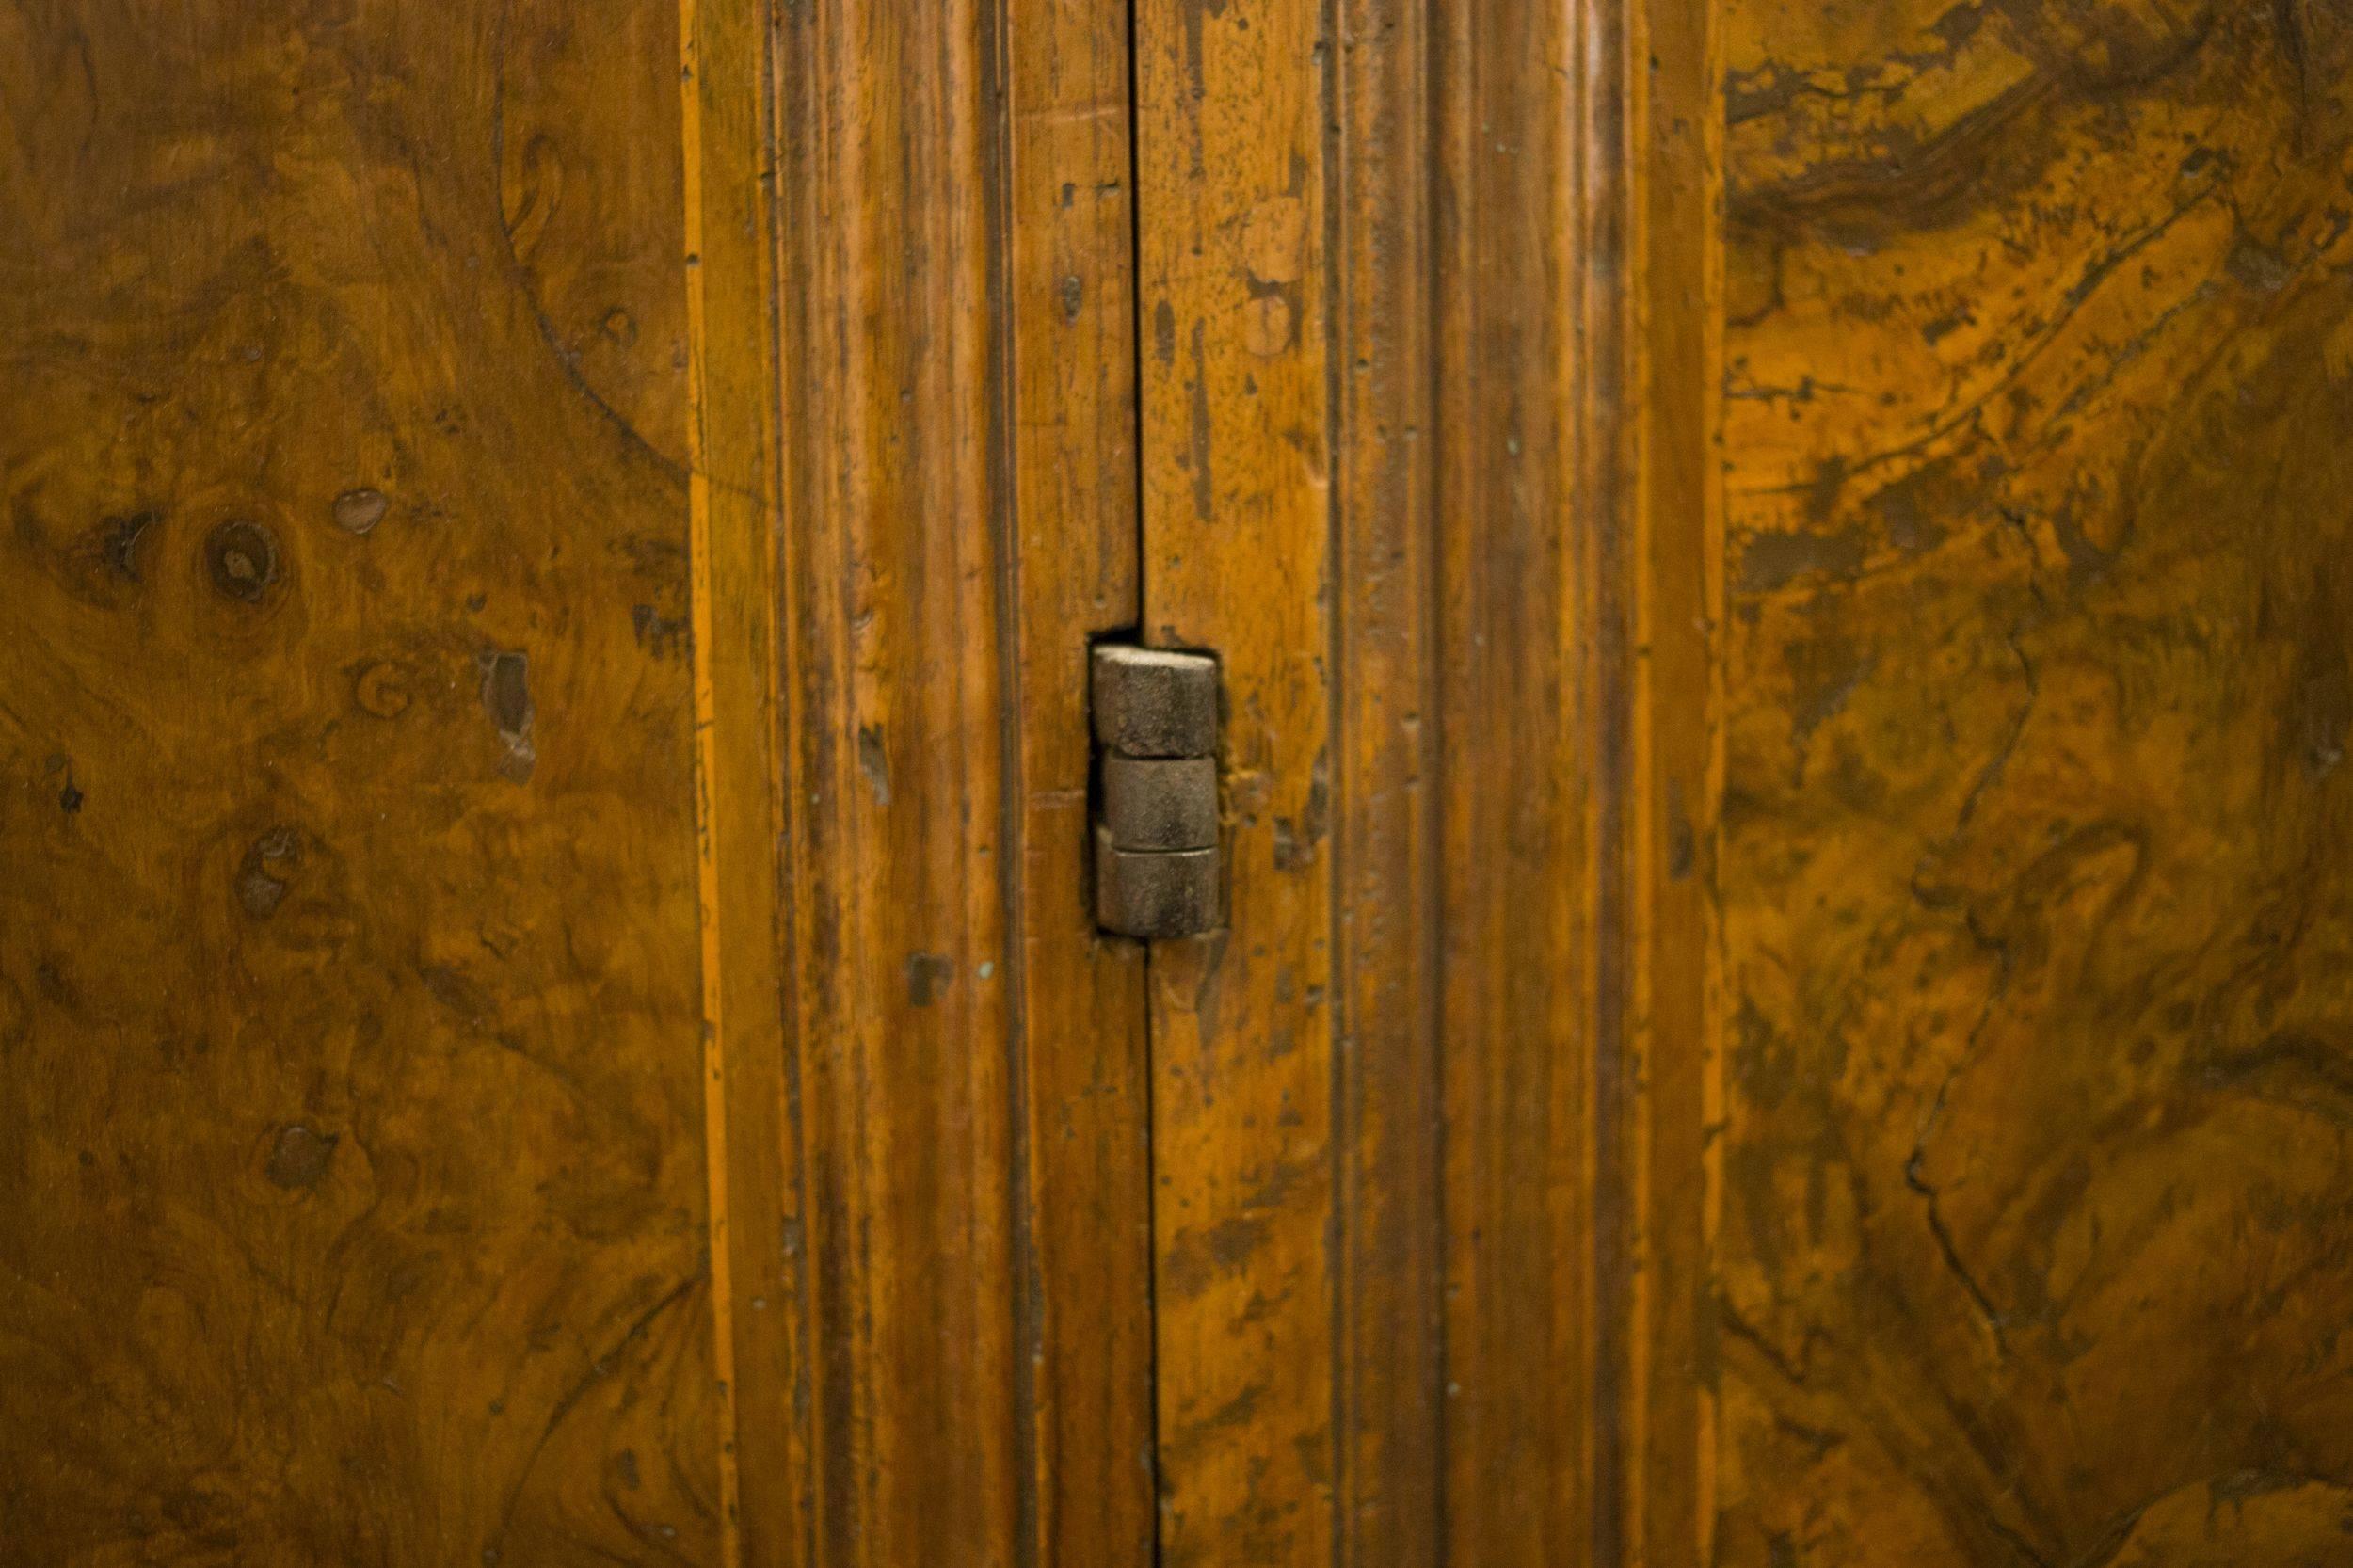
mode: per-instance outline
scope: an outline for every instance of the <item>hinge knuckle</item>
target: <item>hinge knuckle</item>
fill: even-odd
[[[1128,851],[1112,845],[1108,831],[1098,828],[1096,841],[1097,924],[1116,935],[1147,939],[1172,938],[1201,935],[1217,928],[1222,876],[1221,855],[1216,848],[1190,851]]]
[[[1097,744],[1103,750],[1136,758],[1213,757],[1217,740],[1217,665],[1207,654],[1103,644],[1095,649],[1093,670],[1094,728]]]
[[[1201,850],[1218,847],[1218,826],[1216,767],[1214,758],[1139,759],[1110,753],[1103,758],[1103,816],[1114,843],[1129,851]]]

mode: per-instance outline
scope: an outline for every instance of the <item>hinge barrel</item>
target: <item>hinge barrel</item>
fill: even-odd
[[[1112,934],[1150,939],[1202,935],[1220,924],[1223,881],[1217,769],[1218,675],[1215,658],[1203,653],[1100,644],[1093,654],[1092,700],[1097,763],[1095,874],[1097,924]]]

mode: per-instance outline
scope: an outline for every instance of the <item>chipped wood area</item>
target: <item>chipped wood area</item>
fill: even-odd
[[[1826,5],[1734,0],[1721,8],[1726,74],[1726,766],[1717,874],[1724,923],[1727,1102],[1715,1274],[1721,1321],[1721,1561],[1753,1565],[2297,1563],[2339,1558],[2353,1483],[2353,1206],[2347,1205],[2347,984],[2353,583],[2344,505],[2353,475],[2353,11],[2339,3],[2101,0]]]

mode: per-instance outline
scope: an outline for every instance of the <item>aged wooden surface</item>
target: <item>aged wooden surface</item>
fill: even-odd
[[[1005,696],[1018,727],[1006,849],[1019,916],[1008,984],[1018,988],[1026,1250],[1020,1285],[1032,1315],[1025,1325],[1035,1561],[1068,1568],[1149,1563],[1154,1535],[1149,1089],[1144,952],[1133,944],[1097,939],[1082,856],[1089,838],[1088,644],[1095,634],[1133,629],[1140,617],[1129,8],[1126,0],[1060,0],[1015,9],[1007,48],[1007,289],[1015,523],[1000,561],[1016,618]]]
[[[1144,632],[1157,644],[1212,648],[1222,659],[1227,929],[1204,938],[1157,944],[1151,959],[1152,1150],[1160,1549],[1168,1563],[1326,1563],[1333,1535],[1335,1267],[1326,1238],[1334,1199],[1333,817],[1330,457],[1321,8],[1305,0],[1226,8],[1185,0],[1141,0],[1137,51]]]
[[[1720,8],[1725,74],[1726,748],[1719,856],[1725,990],[1721,1225],[1713,1260],[1720,1358],[1722,1563],[2296,1564],[2341,1560],[2353,1484],[2353,1203],[2347,1200],[2348,725],[2353,725],[2344,498],[2353,471],[2353,9],[2330,0],[2240,6],[2086,0],[1869,5],[1729,0]]]
[[[2353,9],[2335,0],[1140,0],[1131,150],[1127,7],[643,5],[586,28],[567,6],[128,9],[37,0],[0,12],[0,354],[8,364],[0,771],[0,1520],[46,1561],[1209,1563],[2299,1565],[2340,1556],[2353,1486],[2345,1008],[2353,590],[2339,524],[2353,440]],[[1123,626],[1224,660],[1226,930],[1153,952],[1095,938],[1084,902],[1086,640]]]
[[[0,562],[16,627],[0,651],[0,1520],[41,1561],[1144,1562],[1153,1531],[1142,953],[1095,938],[1083,902],[1086,640],[1138,618],[1124,10],[1085,0],[1009,39],[991,7],[942,7],[910,22],[716,0],[632,7],[592,28],[550,0],[439,13],[197,8],[160,31],[111,8],[28,4],[0,16],[8,241],[0,343],[18,398],[0,452],[10,521]]]
[[[782,104],[783,311],[788,448],[782,570],[792,984],[810,1320],[811,1558],[824,1563],[894,1564],[969,1556],[1010,1560],[1021,1529],[1011,1058],[998,587],[991,545],[1003,518],[989,383],[996,343],[988,215],[996,163],[985,135],[978,8],[955,4],[905,19],[817,7],[786,14],[776,76]]]
[[[1096,939],[1081,898],[1088,742],[1082,697],[1089,635],[1136,617],[1123,36],[1116,8],[1059,5],[1009,37],[996,7],[963,3],[919,8],[808,7],[784,10],[774,78],[780,100],[786,469],[781,583],[795,1087],[808,1279],[809,1560],[839,1564],[983,1561],[1142,1562],[1150,1532],[1142,955]]]
[[[1333,1075],[1334,1559],[1362,1568],[1435,1562],[1442,1547],[1442,1333],[1438,844],[1445,776],[1439,755],[1438,499],[1433,407],[1437,267],[1433,221],[1438,196],[1432,99],[1437,7],[1353,0],[1333,8],[1337,49],[1324,83],[1332,135],[1329,242],[1333,444],[1332,680]]]
[[[2353,17],[2341,6],[1658,4],[1339,10],[1322,145],[1293,161],[1328,215],[1307,280],[1330,326],[1327,403],[1231,354],[1273,290],[1247,254],[1258,166],[1221,136],[1283,145],[1309,66],[1274,83],[1230,10],[1145,59],[1144,312],[1165,285],[1175,329],[1145,336],[1146,606],[1193,592],[1202,552],[1253,617],[1220,635],[1146,616],[1159,634],[1243,648],[1227,806],[1247,857],[1262,778],[1249,755],[1332,759],[1332,1091],[1319,1109],[1277,987],[1201,1029],[1209,957],[1278,962],[1301,907],[1243,888],[1224,949],[1155,959],[1160,1207],[1165,1546],[1207,1517],[1278,1560],[1317,1545],[1328,1504],[1340,1561],[1418,1555],[1433,1517],[1454,1561],[1737,1564],[2308,1562],[2339,1551],[2353,1419],[2342,1393],[2345,1279],[2337,776],[2353,711],[2331,498],[2344,487]],[[1333,1151],[1326,1249],[1243,1175],[1277,1170],[1270,1108]],[[1276,708],[1247,673],[1322,631],[1335,658]],[[1318,422],[1330,446],[1330,560],[1293,514]],[[1433,777],[1442,805],[1435,869],[1417,859],[1412,792]],[[1435,680],[1433,754],[1385,728]],[[1444,1455],[1439,1496],[1393,1483],[1398,1454]],[[1305,630],[1273,631],[1314,569],[1334,573]],[[1169,191],[1150,179],[1157,82],[1169,92]],[[1329,1290],[1330,1340],[1268,1289]],[[1368,107],[1427,95],[1433,145]],[[1310,1418],[1312,1355],[1329,1358],[1334,1427]],[[1281,1469],[1283,1439],[1331,1456],[1332,1478]],[[1427,1356],[1444,1391],[1434,1433],[1412,1401]],[[1409,1118],[1428,1104],[1433,1031],[1440,1076],[1434,1144]],[[1444,1171],[1433,1215],[1410,1208],[1433,1148]],[[1187,1243],[1213,1235],[1232,1250],[1205,1276]],[[1395,438],[1430,421],[1434,473]],[[1444,1303],[1434,1347],[1410,1313]]]
[[[1699,1163],[1696,1114],[1662,1132],[1652,1083],[1697,1084],[1701,1058],[1652,1046],[1654,968],[1667,974],[1669,1029],[1687,1032],[1681,982],[1705,967],[1706,909],[1686,853],[1707,787],[1705,572],[1688,499],[1705,492],[1705,428],[1647,417],[1655,379],[1690,395],[1705,373],[1705,331],[1650,349],[1652,299],[1695,322],[1709,250],[1694,215],[1669,203],[1676,258],[1646,271],[1651,118],[1683,158],[1706,65],[1679,36],[1654,101],[1638,97],[1649,18],[1622,6],[1363,4],[1337,7],[1329,37],[1294,6],[1145,8],[1139,83],[1146,632],[1217,648],[1227,667],[1226,801],[1234,897],[1223,936],[1152,956],[1163,1549],[1178,1561],[1636,1561],[1651,1497],[1692,1483],[1700,1390],[1688,1364],[1652,1381],[1647,1358],[1691,1318],[1656,1310],[1669,1279],[1640,1222],[1654,1167]],[[1646,728],[1653,657],[1700,695],[1686,719]],[[1655,1184],[1698,1214],[1698,1181]]]
[[[0,9],[0,169],[6,602],[0,680],[0,1507],[12,1552],[47,1563],[717,1561],[723,1512],[706,1212],[696,894],[676,8],[645,5],[580,29],[561,8],[191,7],[154,20],[115,7],[33,3]]]
[[[764,1568],[806,1560],[810,1474],[802,1370],[813,1344],[801,1304],[807,1287],[798,1123],[792,1114],[792,1048],[783,999],[787,894],[777,848],[786,816],[779,710],[781,612],[776,528],[782,470],[771,39],[763,9],[733,0],[681,0],[679,23],[683,231],[678,269],[686,315],[689,584],[693,652],[703,1055],[716,1372],[724,1403],[719,1459],[724,1512],[718,1560]]]
[[[1581,565],[1587,373],[1578,352],[1588,222],[1577,198],[1586,104],[1578,11],[1534,2],[1448,6],[1434,48],[1440,139],[1435,354],[1438,544],[1438,788],[1443,814],[1440,927],[1444,1288],[1443,1561],[1527,1567],[1584,1559],[1590,1540],[1593,1369],[1589,1257],[1595,1208],[1589,1165],[1591,958],[1593,792],[1587,779],[1595,694]]]

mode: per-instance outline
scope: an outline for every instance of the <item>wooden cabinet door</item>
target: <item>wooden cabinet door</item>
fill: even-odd
[[[1722,461],[1711,847],[1704,884],[1717,939],[1701,1164],[1711,1173],[1689,1265],[1705,1282],[1699,1539],[1723,1563],[2306,1563],[2343,1556],[2353,1493],[2353,1192],[2346,1179],[2348,853],[2346,454],[2353,405],[2345,180],[2353,166],[2353,11],[2342,5],[1803,7],[1732,1],[1716,8],[1720,273],[1707,293]]]
[[[2353,10],[2175,0],[1056,0],[131,4],[0,5],[0,1562],[1388,1568],[2135,1568],[2338,1561],[2353,1500],[2345,899],[2353,680],[2343,511],[2353,431]],[[1214,651],[1223,680],[1219,929],[1148,946],[1101,935],[1090,901],[1089,645],[1108,635]]]
[[[6,537],[0,554],[0,1557],[25,1563],[714,1560],[723,1538],[724,1352],[712,1335],[715,1291],[698,901],[690,428],[675,14],[639,6],[592,31],[549,4],[504,7],[9,5],[2,9]]]
[[[1014,30],[992,7],[624,3],[0,6],[5,638],[0,652],[0,1560],[49,1563],[1144,1562],[1152,1532],[1142,953],[1095,936],[1084,883],[1087,641],[1136,618],[1126,8],[1058,3]]]
[[[1150,956],[1160,1546],[1169,1561],[1721,1565],[2306,1563],[2343,1558],[2353,1464],[2346,1135],[2347,595],[2353,12],[2337,4],[1781,4],[1778,0],[1142,3],[1137,75],[1144,632],[1221,651],[1227,679],[1228,930]]]

